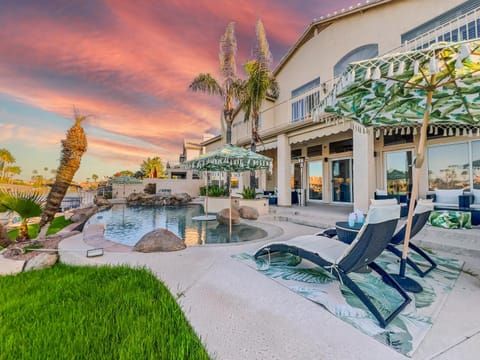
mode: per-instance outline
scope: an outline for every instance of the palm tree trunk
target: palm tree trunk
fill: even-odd
[[[85,119],[85,116],[80,116],[76,115],[76,123],[68,130],[66,139],[62,141],[62,156],[59,168],[57,172],[56,179],[48,195],[45,208],[40,222],[39,237],[44,237],[49,226],[55,215],[59,210],[63,199],[71,183],[76,172],[80,166],[81,157],[87,148],[87,141],[85,133],[80,123]]]
[[[7,232],[4,226],[0,223],[0,246],[3,248],[5,248],[9,246],[12,242],[8,236]]]
[[[16,240],[20,242],[22,241],[26,241],[30,239],[28,232],[28,225],[27,220],[28,219],[24,218],[21,223],[18,236]]]

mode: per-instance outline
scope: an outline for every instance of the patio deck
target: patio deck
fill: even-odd
[[[244,252],[253,254],[259,247],[273,240],[284,241],[298,235],[311,234],[317,231],[319,227],[331,227],[336,221],[345,220],[347,214],[352,211],[351,206],[343,206],[317,204],[304,207],[272,207],[270,214],[259,219],[266,227],[274,227],[281,230],[268,238],[244,243],[190,247],[184,250],[170,253],[155,253],[115,252],[106,250],[104,257],[88,258],[79,250],[88,248],[81,234],[64,240],[60,245],[62,262],[74,264],[125,264],[148,267],[168,286],[182,307],[189,321],[202,339],[213,358],[231,360],[260,359],[407,359],[406,357],[366,335],[331,314],[320,306],[296,294],[231,257]],[[475,311],[480,297],[480,256],[464,256],[471,253],[467,248],[457,248],[455,257],[462,258],[466,263],[462,272],[433,326],[412,358],[417,359],[477,359],[480,347],[480,312]],[[442,246],[451,239],[456,239],[454,245],[478,245],[480,238],[478,229],[456,231],[440,229],[425,229],[425,241]],[[471,240],[458,240],[458,233]],[[453,257],[449,250],[448,256]]]

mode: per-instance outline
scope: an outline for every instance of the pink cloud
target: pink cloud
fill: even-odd
[[[144,140],[166,160],[176,161],[185,137],[200,137],[206,129],[220,128],[221,100],[189,92],[188,85],[197,74],[206,71],[218,76],[218,42],[228,22],[235,20],[239,45],[238,66],[241,75],[241,63],[249,57],[254,41],[256,19],[262,18],[272,50],[280,55],[295,41],[310,21],[311,11],[302,11],[302,6],[310,10],[315,6],[307,1],[298,6],[287,1],[258,0],[254,2],[218,1],[207,0],[164,2],[153,1],[107,0],[97,3],[98,8],[83,9],[78,3],[65,6],[50,2],[56,16],[45,6],[18,7],[7,16],[0,14],[2,25],[0,31],[0,92],[15,97],[28,104],[70,118],[73,104],[85,114],[93,114],[87,124],[113,134],[104,139],[93,137],[89,139],[91,155],[104,159],[133,160],[151,155],[148,145],[140,146],[122,143],[114,139],[116,134]],[[12,135],[5,127],[0,134],[0,140]],[[28,130],[23,130],[26,138],[37,135]]]

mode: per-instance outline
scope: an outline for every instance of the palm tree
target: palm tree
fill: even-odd
[[[97,174],[92,174],[91,176],[95,183],[96,183],[99,177]]]
[[[256,26],[256,44],[254,52],[255,58],[247,62],[244,66],[245,71],[248,77],[244,83],[240,95],[240,107],[244,110],[245,116],[245,121],[251,121],[251,137],[250,150],[256,152],[256,143],[261,141],[258,131],[260,112],[263,101],[268,97],[276,99],[279,94],[279,86],[269,68],[272,61],[272,56],[269,47],[264,27],[262,21],[259,19]],[[255,188],[255,175],[252,171],[250,181],[250,187]]]
[[[235,58],[237,50],[237,43],[235,35],[235,22],[230,22],[227,26],[224,35],[221,37],[219,49],[220,68],[223,78],[223,82],[221,85],[210,73],[203,73],[198,75],[189,86],[189,89],[195,92],[203,92],[212,95],[219,95],[224,99],[223,118],[226,124],[226,143],[231,144],[231,130],[233,119],[234,101],[238,96],[238,92],[241,86],[241,80],[237,78],[236,71],[236,62]]]
[[[14,175],[18,175],[21,174],[21,168],[18,166],[8,166],[5,168],[5,172],[6,176],[10,178],[11,177]]]
[[[158,157],[148,158],[142,162],[141,166],[141,170],[145,175],[147,177],[151,178],[158,177],[162,178],[165,175],[163,163],[161,161],[160,157],[156,156]]]
[[[5,172],[7,165],[15,162],[16,160],[8,150],[4,148],[0,149],[0,161],[2,168],[2,173],[1,178],[3,179],[5,176]]]
[[[14,211],[21,217],[22,221],[17,239],[17,241],[25,241],[30,239],[28,232],[28,218],[39,216],[42,214],[44,201],[43,196],[36,192],[32,193],[13,191],[8,191],[0,190],[0,212],[7,211]]]
[[[71,183],[76,172],[80,166],[81,158],[87,149],[87,139],[84,130],[80,125],[88,116],[82,116],[74,109],[75,124],[67,131],[66,139],[62,141],[62,154],[59,167],[57,171],[55,181],[48,195],[45,208],[40,223],[39,236],[45,236],[48,226],[51,222],[59,209],[62,201]]]

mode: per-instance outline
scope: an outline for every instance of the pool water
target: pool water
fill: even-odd
[[[162,228],[169,230],[184,240],[187,246],[191,246],[207,244],[240,242],[258,239],[268,236],[265,230],[258,227],[242,224],[232,226],[232,234],[230,238],[228,225],[221,225],[216,221],[198,221],[191,218],[204,214],[203,206],[194,204],[179,206],[127,206],[123,204],[117,204],[108,210],[97,213],[88,220],[87,224],[103,223],[106,229],[104,236],[110,240],[124,245],[133,246],[147,233],[155,229]]]

